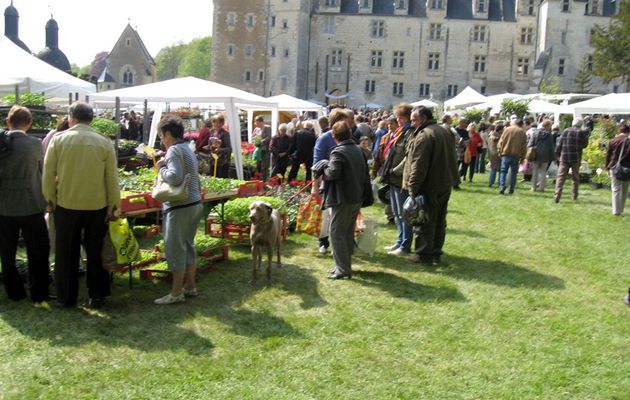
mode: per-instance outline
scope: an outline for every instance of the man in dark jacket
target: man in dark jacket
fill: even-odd
[[[277,135],[271,139],[270,148],[272,156],[272,169],[271,176],[275,177],[280,174],[284,178],[290,159],[290,152],[292,145],[292,138],[287,135],[287,124],[282,123],[278,128]]]
[[[583,128],[583,120],[577,118],[571,127],[567,128],[562,134],[556,148],[556,154],[559,166],[556,179],[555,194],[554,200],[557,204],[560,200],[564,184],[570,168],[571,169],[573,181],[572,190],[573,201],[577,200],[579,183],[579,170],[581,161],[582,151],[588,144],[588,131]]]
[[[337,145],[331,153],[328,165],[324,171],[324,179],[328,184],[324,199],[324,208],[331,207],[330,238],[333,249],[333,255],[336,265],[329,278],[333,279],[350,278],[352,273],[351,266],[351,257],[354,247],[354,232],[356,219],[361,207],[365,182],[369,179],[366,160],[361,150],[352,138],[351,129],[345,121],[339,121],[333,125],[332,133]]]
[[[409,258],[410,262],[425,264],[439,264],[446,233],[446,219],[448,203],[453,185],[459,184],[459,176],[455,154],[455,147],[451,132],[435,122],[430,108],[420,107],[412,112],[411,119],[412,123],[418,127],[413,134],[407,154],[403,172],[402,190],[414,197],[424,193],[427,197],[429,208],[429,220],[426,224],[415,228],[415,250],[416,254]]]
[[[31,127],[32,119],[30,111],[23,106],[12,106],[5,121],[10,129],[11,153],[1,160],[0,177],[0,256],[3,280],[7,295],[11,300],[20,300],[28,296],[16,267],[16,254],[20,230],[25,241],[28,260],[28,272],[31,301],[40,302],[48,299],[49,291],[49,245],[48,232],[44,216],[46,204],[42,191],[42,170],[43,160],[42,143],[36,138],[24,133]]]
[[[292,167],[287,180],[290,182],[296,178],[301,164],[305,164],[306,170],[306,181],[311,180],[311,169],[313,162],[313,155],[315,143],[317,139],[312,122],[306,121],[304,124],[304,128],[298,131],[295,137],[295,150],[292,156]]]
[[[612,170],[618,163],[624,167],[630,168],[630,140],[628,140],[628,128],[625,123],[620,126],[620,133],[608,143],[606,154],[606,168],[609,172],[611,180],[612,204],[612,212],[614,216],[619,216],[623,213],[628,192],[630,181],[623,181],[618,179],[613,175]]]

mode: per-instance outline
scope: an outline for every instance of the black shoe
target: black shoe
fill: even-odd
[[[505,192],[505,187],[501,187],[499,191],[499,192],[502,196]]]
[[[76,307],[76,304],[67,304],[59,301],[55,301],[54,304],[55,307],[58,308],[68,309]]]
[[[561,196],[558,195],[554,196],[554,201],[555,203],[559,203],[560,199],[560,197]]]
[[[347,274],[343,274],[333,273],[326,278],[334,280],[339,280],[345,278],[351,279],[352,275],[351,273]]]
[[[90,298],[88,304],[88,306],[89,308],[98,309],[102,308],[105,304],[105,299],[103,298]]]
[[[462,189],[461,188],[459,185],[457,185],[453,187],[453,189],[458,191]]]
[[[388,220],[388,224],[391,225],[396,225],[395,219],[393,218],[389,219]]]

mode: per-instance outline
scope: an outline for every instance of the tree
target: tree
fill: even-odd
[[[546,94],[554,94],[563,93],[560,85],[560,81],[559,77],[555,76],[548,76],[542,79],[539,85],[539,92]]]
[[[508,118],[512,115],[515,115],[522,119],[528,112],[529,110],[529,104],[531,100],[524,100],[504,99],[501,104],[501,108],[500,115],[504,118]]]
[[[574,86],[574,90],[578,93],[590,93],[591,87],[592,72],[588,63],[587,57],[585,58],[582,63],[574,78],[573,82]]]
[[[105,51],[96,54],[90,66],[89,73],[91,76],[95,76],[98,79],[106,67],[106,60],[109,53]]]
[[[609,83],[615,79],[620,78],[622,82],[628,83],[630,76],[630,52],[627,51],[630,46],[630,2],[624,1],[620,1],[619,14],[612,17],[610,24],[606,27],[596,25],[592,38],[592,44],[595,49],[593,56],[593,74],[601,78],[604,83]]]
[[[158,80],[163,80],[186,76],[193,76],[204,79],[208,78],[210,74],[211,46],[211,37],[205,37],[192,40],[188,45],[180,43],[166,47],[160,50],[155,58]]]
[[[157,80],[166,80],[174,78],[178,76],[179,68],[181,61],[184,45],[180,43],[175,45],[168,46],[160,50],[155,58],[157,73]]]
[[[178,76],[192,76],[204,79],[208,79],[210,75],[211,45],[211,37],[205,37],[203,38],[195,39],[185,47],[179,69]]]

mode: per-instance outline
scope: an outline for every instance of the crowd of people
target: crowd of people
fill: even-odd
[[[488,171],[487,184],[491,188],[498,182],[498,193],[510,195],[515,192],[519,167],[531,181],[531,191],[545,192],[550,165],[558,163],[553,201],[560,202],[566,179],[571,171],[573,201],[578,199],[580,159],[592,129],[592,120],[575,119],[572,126],[562,131],[548,119],[523,119],[513,116],[507,120],[491,118],[478,123],[446,114],[438,124],[431,109],[402,103],[390,113],[382,111],[368,115],[338,106],[315,122],[299,118],[280,125],[274,137],[262,116],[256,117],[252,139],[258,171],[263,179],[278,175],[290,181],[294,180],[301,165],[305,165],[312,195],[321,199],[322,221],[318,244],[318,252],[325,255],[331,246],[335,265],[328,276],[332,279],[351,278],[355,223],[374,181],[389,201],[384,210],[386,219],[397,227],[396,241],[385,247],[390,255],[406,256],[409,262],[427,265],[440,264],[445,237],[448,205],[452,190],[459,190]],[[82,245],[87,255],[86,271],[89,307],[101,308],[110,292],[110,278],[102,263],[101,252],[109,221],[117,219],[120,199],[116,156],[111,142],[89,127],[94,115],[91,105],[76,101],[69,109],[68,117],[41,141],[27,134],[32,122],[30,111],[21,105],[12,107],[6,120],[12,142],[11,153],[0,161],[0,253],[3,281],[9,299],[19,300],[29,296],[34,303],[49,300],[49,254],[54,253],[54,275],[56,304],[61,307],[75,307],[78,299],[79,269]],[[156,304],[180,303],[197,294],[195,283],[196,265],[194,237],[202,215],[199,175],[200,161],[207,155],[214,176],[227,177],[230,169],[231,145],[223,114],[217,114],[203,124],[193,150],[184,136],[184,125],[178,117],[166,117],[158,124],[158,136],[167,153],[155,166],[162,180],[176,186],[189,179],[185,199],[163,203],[163,225],[166,261],[174,277],[169,294],[155,300]],[[622,121],[617,136],[607,144],[605,166],[610,172],[617,166],[630,167],[630,143],[627,138],[629,127]],[[406,199],[424,195],[430,211],[428,221],[419,226],[411,226],[402,214]],[[610,173],[613,215],[623,214],[628,189],[628,182]],[[16,254],[20,232],[24,240],[28,261],[28,292],[22,283],[16,267]],[[51,247],[49,230],[53,225],[56,236]]]

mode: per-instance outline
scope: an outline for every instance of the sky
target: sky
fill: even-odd
[[[161,48],[180,42],[187,43],[193,39],[212,35],[212,0],[178,0],[171,2],[151,0],[109,0],[105,1],[85,0],[14,0],[13,3],[19,14],[19,37],[34,54],[45,48],[45,26],[52,13],[59,26],[59,46],[71,63],[82,67],[91,63],[97,53],[111,50],[128,23],[136,29],[151,55],[155,57]],[[4,34],[4,11],[10,4],[11,0],[0,0],[2,34]]]

